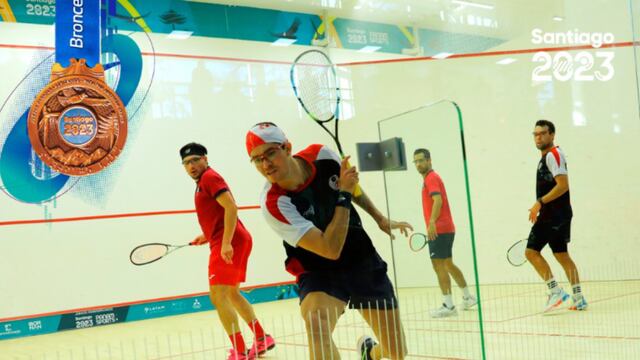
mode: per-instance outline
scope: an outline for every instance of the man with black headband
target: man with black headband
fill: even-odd
[[[237,216],[237,206],[228,186],[222,177],[208,165],[206,147],[197,143],[188,143],[179,150],[183,165],[189,176],[196,181],[195,202],[197,216],[203,233],[195,238],[191,244],[198,245],[209,243],[210,251],[209,272],[210,298],[216,308],[221,322],[232,343],[228,359],[233,360],[253,359],[276,346],[273,338],[265,332],[256,317],[253,308],[240,293],[239,284],[245,281],[247,264],[252,246],[251,236]],[[255,335],[254,345],[248,350],[241,333],[238,320],[238,314],[245,320]]]

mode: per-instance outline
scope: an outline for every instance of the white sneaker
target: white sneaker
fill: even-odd
[[[441,318],[446,317],[457,316],[457,311],[454,305],[452,308],[447,307],[443,302],[442,306],[430,312],[432,318]]]
[[[477,304],[477,300],[474,296],[470,295],[469,297],[463,297],[463,302],[462,304],[463,310],[468,310],[475,306]]]
[[[548,296],[548,300],[542,313],[547,313],[554,310],[561,308],[563,304],[569,300],[570,295],[566,293],[562,288],[559,292],[553,293]]]

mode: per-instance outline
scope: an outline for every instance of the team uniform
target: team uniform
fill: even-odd
[[[288,272],[296,276],[301,302],[309,292],[321,291],[348,303],[350,308],[395,308],[397,304],[392,285],[387,275],[387,266],[375,249],[370,238],[363,228],[360,217],[354,207],[350,208],[349,227],[343,249],[338,259],[330,260],[297,246],[301,238],[314,227],[324,231],[333,218],[338,196],[338,183],[340,167],[340,159],[338,155],[323,145],[311,145],[293,156],[304,160],[312,169],[312,173],[305,183],[294,191],[287,191],[275,184],[267,183],[264,189],[260,201],[263,214],[270,227],[282,238],[287,256],[285,266]]]
[[[425,223],[429,224],[431,218],[433,203],[432,196],[440,194],[442,200],[442,204],[439,217],[436,221],[436,226],[438,234],[435,240],[428,242],[430,253],[430,257],[436,259],[444,259],[452,257],[452,251],[455,234],[455,226],[452,219],[450,208],[446,191],[444,184],[440,176],[435,171],[430,170],[424,178],[422,192],[422,200]]]
[[[564,194],[549,203],[543,204],[539,213],[538,219],[532,227],[527,244],[527,248],[540,252],[547,243],[554,253],[563,252],[567,252],[567,245],[570,240],[570,234],[571,220],[573,215],[570,200],[570,193],[568,189]],[[565,157],[561,149],[556,146],[551,149],[547,154],[542,157],[538,165],[536,180],[536,195],[538,199],[550,192],[556,184],[555,177],[559,175],[568,175]]]
[[[228,186],[222,177],[211,168],[207,168],[202,174],[196,185],[195,198],[195,203],[198,220],[204,235],[209,242],[210,249],[209,270],[209,285],[234,285],[245,281],[247,265],[252,246],[252,238],[239,218],[234,233],[231,243],[233,250],[233,264],[225,263],[220,253],[224,231],[224,209],[215,199],[224,192],[230,191]]]

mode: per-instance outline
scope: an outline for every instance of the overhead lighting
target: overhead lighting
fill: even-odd
[[[515,58],[506,58],[497,62],[497,64],[502,65],[507,65],[513,63],[517,61]]]
[[[166,38],[181,40],[188,39],[193,33],[192,31],[174,30],[166,36],[168,37]]]
[[[491,10],[495,8],[494,7],[493,5],[479,3],[462,0],[451,0],[452,5],[453,4],[467,6],[485,9]]]
[[[281,38],[271,43],[273,44],[270,45],[275,46],[279,46],[284,47],[289,46],[296,42],[297,40],[298,39],[293,39]]]
[[[554,21],[558,21],[559,22],[564,20],[564,17],[559,16],[555,16],[552,18]]]
[[[454,53],[442,52],[432,56],[432,58],[439,59],[444,59],[449,57],[453,55],[454,55]]]
[[[382,47],[378,46],[365,46],[359,50],[358,51],[358,52],[367,53],[372,53],[377,51]]]

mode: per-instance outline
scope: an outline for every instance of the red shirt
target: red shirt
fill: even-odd
[[[455,233],[455,228],[451,214],[445,187],[443,182],[439,175],[435,171],[431,170],[427,174],[424,179],[422,194],[423,211],[426,225],[429,224],[431,217],[433,202],[432,196],[435,195],[440,194],[442,200],[442,204],[439,217],[437,218],[436,223],[437,230],[439,234],[446,233]]]
[[[197,183],[195,195],[195,204],[198,220],[204,235],[209,241],[211,247],[221,244],[224,232],[224,208],[217,202],[216,198],[225,191],[229,191],[229,187],[221,176],[211,168],[207,168],[203,173]],[[240,220],[238,219],[232,242],[232,244],[250,237],[248,232]]]

